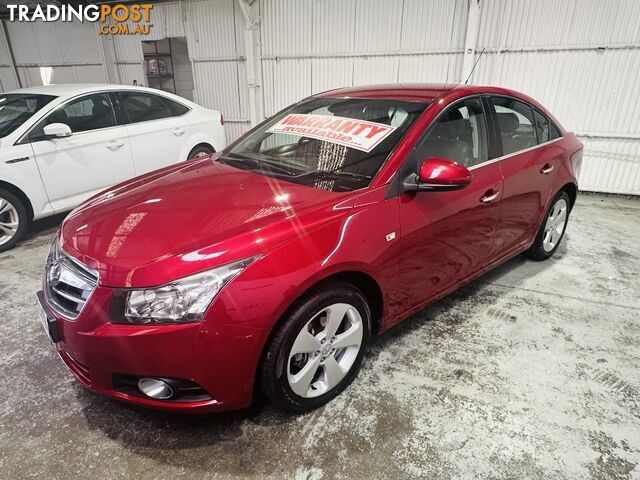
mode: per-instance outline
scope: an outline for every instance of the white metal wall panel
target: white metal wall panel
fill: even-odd
[[[399,62],[398,82],[405,83],[423,83],[427,82],[444,83],[455,83],[458,81],[462,66],[463,56],[462,52],[457,54],[444,54],[410,55],[400,57]]]
[[[143,57],[142,45],[141,41],[145,38],[137,35],[112,35],[117,64],[120,63],[143,62]],[[129,28],[132,29],[134,24],[129,22]]]
[[[640,30],[637,25],[640,14],[640,2],[632,0],[484,0],[481,18],[481,27],[478,42],[479,47],[494,48],[494,47],[507,48],[519,47],[532,48],[543,46],[606,46],[640,43]]]
[[[151,15],[153,26],[150,30],[149,35],[145,36],[144,40],[158,40],[166,38],[185,37],[184,21],[186,17],[186,12],[183,12],[183,3],[156,3],[151,11]]]
[[[193,64],[194,68],[194,100],[205,107],[220,110],[226,119],[239,119],[246,118],[243,114],[245,110],[241,104],[239,88],[239,74],[236,62],[197,62]]]
[[[224,126],[227,143],[233,142],[251,128],[248,121],[244,122],[227,122],[225,119],[225,124]]]
[[[613,139],[581,137],[584,147],[585,154],[580,177],[580,189],[588,191],[600,191],[615,193],[640,195],[640,141],[629,139]]]
[[[215,1],[206,1],[190,2],[187,6],[187,26],[186,30],[189,53],[192,59],[208,59],[226,57],[236,57],[243,54],[243,39],[238,37],[243,37],[244,25],[237,36],[237,26],[238,20],[235,13],[236,0],[217,0]],[[242,17],[241,11],[237,14]]]
[[[468,0],[404,0],[403,5],[401,49],[406,50],[458,50],[462,51],[465,43],[466,27],[468,12]]]
[[[353,85],[357,85],[383,83],[396,83],[398,80],[398,71],[400,58],[396,56],[387,56],[375,57],[358,57],[354,59]]]
[[[45,22],[29,23],[6,22],[7,33],[10,37],[17,65],[34,64],[47,66],[52,65],[94,63],[101,63],[102,59],[99,42],[94,25],[75,21],[70,23],[49,23]]]
[[[20,88],[16,80],[13,72],[11,66],[2,66],[0,69],[0,92],[4,92]]]
[[[88,65],[84,66],[57,66],[52,68],[52,73],[50,79],[50,83],[54,84],[71,83],[103,83],[107,82],[106,74],[102,65]],[[17,67],[24,87],[35,86],[42,85],[41,69],[46,67]]]
[[[340,58],[314,58],[312,61],[312,74],[311,78],[312,86],[312,93],[317,93],[332,89],[338,88],[353,84],[353,68],[354,58],[342,57]]]
[[[355,27],[355,40],[354,51],[359,52],[391,52],[399,49],[402,29],[402,9],[404,1],[399,2],[383,0],[358,1],[355,11],[356,18]]]
[[[305,55],[312,51],[313,14],[313,0],[260,0],[261,29],[262,43],[262,55],[267,56],[290,55],[294,54]]]
[[[311,29],[312,35],[312,53],[322,55],[340,53],[342,54],[352,52],[354,48],[355,34],[354,36],[356,0],[317,0],[313,2],[312,16],[313,24]]]
[[[312,63],[310,59],[284,59],[282,60],[263,60],[263,74],[264,92],[265,112],[267,116],[274,113],[288,105],[301,99],[311,94],[312,74]]]
[[[117,66],[120,78],[120,83],[124,85],[133,85],[135,80],[137,85],[146,86],[146,77],[144,69],[142,63],[132,63],[130,64],[118,64]]]

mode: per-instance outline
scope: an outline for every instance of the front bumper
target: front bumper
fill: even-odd
[[[174,412],[204,413],[245,408],[250,405],[253,398],[253,386],[256,369],[267,333],[264,329],[246,327],[224,322],[222,309],[214,303],[201,322],[181,325],[141,326],[112,324],[109,320],[109,309],[113,289],[97,286],[90,301],[75,321],[65,319],[48,306],[46,296],[39,295],[43,307],[56,323],[59,340],[54,345],[63,362],[82,384],[94,391],[113,398],[142,406]],[[199,401],[157,400],[119,388],[113,378],[122,376],[155,377],[182,379],[199,384],[213,398]]]

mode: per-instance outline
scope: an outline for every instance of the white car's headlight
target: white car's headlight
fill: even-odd
[[[255,256],[228,264],[187,277],[177,280],[165,285],[153,288],[133,290],[120,290],[114,296],[114,304],[116,308],[112,308],[112,321],[116,323],[137,324],[163,324],[190,323],[200,321],[207,308],[222,288],[260,256]]]

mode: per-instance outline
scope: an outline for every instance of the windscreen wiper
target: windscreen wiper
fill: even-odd
[[[285,168],[270,162],[258,160],[250,157],[237,157],[223,156],[221,155],[216,159],[222,163],[236,162],[242,164],[250,163],[258,168],[251,170],[258,170],[270,173],[277,173],[292,177],[296,176],[296,173]]]

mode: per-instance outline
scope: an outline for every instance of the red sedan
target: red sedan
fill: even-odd
[[[83,384],[102,394],[133,403],[173,411],[206,412],[248,407],[259,388],[277,407],[295,412],[316,408],[339,394],[355,378],[371,336],[380,334],[421,308],[520,253],[538,261],[552,257],[561,241],[576,194],[583,145],[542,106],[525,95],[501,88],[464,86],[398,85],[339,89],[313,96],[281,111],[214,156],[165,168],[112,188],[76,209],[64,222],[50,252],[39,300],[41,319],[62,360]]]

